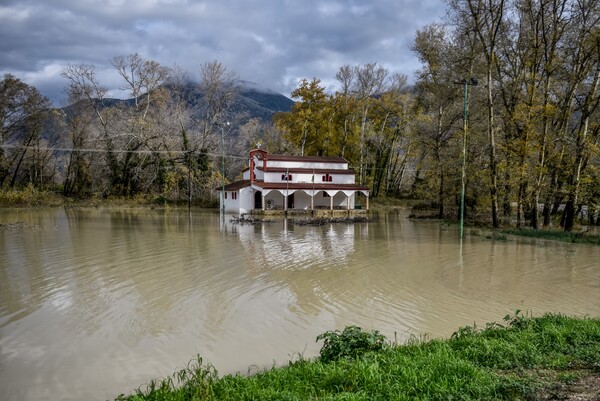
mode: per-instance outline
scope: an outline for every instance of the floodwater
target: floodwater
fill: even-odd
[[[315,356],[321,344],[314,341],[317,334],[352,324],[379,330],[390,339],[406,340],[412,336],[447,337],[460,326],[497,321],[518,309],[538,315],[549,311],[575,315],[600,316],[600,247],[518,238],[500,241],[467,234],[461,249],[456,226],[445,226],[438,222],[409,220],[405,211],[382,215],[377,222],[348,225],[302,226],[283,220],[255,225],[237,225],[215,213],[140,209],[22,209],[0,210],[0,223],[23,222],[25,226],[0,230],[0,400],[106,400],[129,392],[153,378],[169,376],[198,355],[216,367],[220,374],[253,372],[297,358]]]

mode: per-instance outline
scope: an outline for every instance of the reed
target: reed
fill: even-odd
[[[446,340],[415,341],[402,345],[388,343],[379,348],[380,334],[363,332],[355,328],[344,332],[329,332],[319,337],[330,340],[320,358],[310,359],[300,358],[281,367],[275,367],[250,376],[230,375],[219,377],[213,366],[204,364],[201,358],[169,378],[152,382],[129,395],[120,395],[117,400],[301,400],[317,399],[338,400],[419,400],[432,399],[479,400],[507,400],[535,398],[534,395],[579,378],[586,369],[597,369],[600,364],[600,319],[575,318],[552,314],[537,317],[525,316],[518,311],[515,315],[505,317],[503,323],[492,323],[483,328],[472,326],[461,328]],[[351,348],[343,346],[342,341],[354,341]],[[333,357],[334,348],[340,353]]]

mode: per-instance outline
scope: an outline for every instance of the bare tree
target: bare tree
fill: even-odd
[[[389,73],[387,69],[375,63],[370,63],[362,66],[355,67],[355,75],[356,79],[352,90],[360,105],[361,122],[359,146],[360,147],[359,156],[359,183],[363,184],[366,175],[365,166],[365,144],[367,137],[368,114],[374,96],[381,94],[384,90]]]
[[[41,121],[43,114],[47,112],[50,106],[50,101],[39,93],[37,89],[23,82],[11,74],[5,74],[0,83],[0,185],[1,188],[13,169],[13,176],[11,180],[11,187],[15,182],[18,171],[28,149],[34,139],[39,137],[41,129]],[[21,147],[13,147],[14,151],[10,153],[5,146],[8,142],[16,140],[20,143]]]
[[[167,89],[163,85],[169,80],[171,70],[152,60],[146,60],[137,54],[126,56],[120,56],[113,59],[112,64],[126,83],[122,88],[130,93],[133,98],[134,108],[123,107],[119,111],[121,121],[124,125],[121,136],[123,156],[120,161],[119,172],[114,183],[121,194],[129,195],[148,188],[158,178],[157,169],[164,161],[159,151],[163,148],[163,135],[172,131],[165,121],[160,119],[161,110],[166,107],[170,99]]]
[[[228,114],[232,105],[239,93],[239,87],[236,75],[230,71],[221,63],[215,60],[215,61],[204,63],[200,69],[200,78],[199,89],[203,96],[202,113],[202,117],[204,124],[204,130],[203,137],[208,138],[215,127],[215,124],[222,123],[228,120]]]
[[[161,86],[169,79],[171,71],[169,68],[162,66],[157,62],[152,60],[145,60],[136,53],[126,56],[119,56],[114,58],[111,62],[121,77],[125,80],[126,84],[122,89],[129,91],[134,101],[136,110],[140,111],[141,106],[143,109],[141,119],[145,120],[151,104],[152,97]]]
[[[119,163],[115,151],[116,146],[112,131],[116,121],[116,116],[114,110],[108,103],[107,94],[108,90],[101,85],[97,77],[94,65],[81,64],[67,66],[61,73],[62,77],[66,79],[68,83],[65,90],[71,106],[72,113],[70,126],[73,150],[69,165],[69,169],[66,179],[70,180],[65,187],[66,191],[70,193],[74,178],[77,183],[83,176],[72,177],[71,162],[83,168],[83,161],[81,152],[84,146],[93,148],[100,147],[105,150],[106,165],[109,171],[109,182],[104,186],[103,191],[109,191],[112,183],[116,181],[119,174]],[[100,126],[100,134],[98,138],[93,137],[94,128],[90,117],[85,116],[91,112]],[[98,180],[99,173],[92,176],[92,178]],[[85,175],[84,169],[79,169],[80,173]]]
[[[344,157],[345,155],[352,129],[352,122],[354,118],[354,114],[350,110],[352,102],[350,91],[354,83],[355,75],[355,69],[348,65],[345,65],[340,68],[336,74],[336,78],[341,85],[341,91],[335,98],[339,104],[336,108],[336,114],[340,115],[342,124],[342,136],[341,143],[342,143],[340,156]]]

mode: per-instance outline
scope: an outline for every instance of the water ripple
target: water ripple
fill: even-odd
[[[460,249],[456,231],[432,222],[412,222],[402,214],[385,216],[376,223],[350,225],[296,226],[290,222],[243,226],[220,222],[217,214],[198,212],[92,209],[49,209],[28,212],[30,223],[53,228],[9,235],[0,232],[0,367],[0,399],[107,399],[158,376],[168,375],[199,353],[223,373],[246,372],[250,365],[269,367],[273,362],[284,363],[297,352],[310,356],[318,352],[317,334],[352,324],[377,329],[390,338],[406,339],[413,335],[448,336],[460,326],[497,320],[516,309],[596,315],[600,315],[598,269],[599,247],[512,241],[497,242],[468,236]],[[15,220],[11,210],[3,212],[3,221]],[[53,383],[79,383],[74,388],[48,384]]]

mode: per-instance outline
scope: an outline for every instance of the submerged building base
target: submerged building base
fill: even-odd
[[[367,216],[369,211],[362,209],[333,209],[335,210],[327,209],[303,210],[292,209],[286,210],[268,210],[254,209],[250,214],[254,216],[273,216],[271,217],[280,216],[293,216],[311,218],[341,218],[346,217]]]

